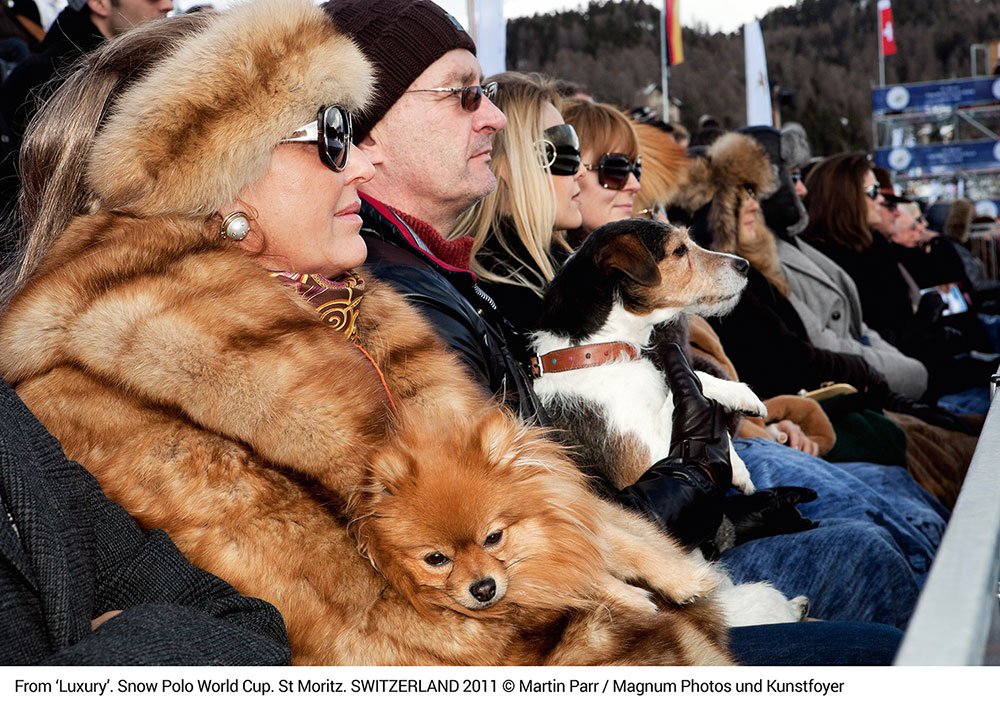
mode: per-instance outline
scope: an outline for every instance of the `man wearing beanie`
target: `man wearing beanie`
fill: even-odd
[[[370,108],[355,123],[355,141],[376,167],[376,175],[363,192],[363,235],[369,248],[368,266],[376,275],[411,296],[444,339],[456,351],[470,371],[491,393],[506,393],[508,405],[528,419],[538,414],[531,384],[507,349],[500,317],[491,299],[480,289],[470,269],[471,238],[446,239],[462,212],[495,189],[495,178],[489,166],[493,134],[505,127],[504,116],[479,87],[483,80],[474,42],[459,23],[431,0],[331,0],[323,6],[338,27],[354,38],[376,69],[376,92]],[[465,87],[469,99],[463,99],[462,93],[435,90]]]

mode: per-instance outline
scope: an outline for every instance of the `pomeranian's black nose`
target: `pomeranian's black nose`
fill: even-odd
[[[733,267],[738,274],[745,275],[749,272],[749,262],[742,258],[736,257],[733,261]]]
[[[470,586],[469,590],[473,597],[480,602],[488,602],[496,595],[496,582],[491,578],[487,578],[475,582]]]

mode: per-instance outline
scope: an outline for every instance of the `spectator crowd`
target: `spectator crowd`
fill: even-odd
[[[723,128],[708,115],[689,129],[646,108],[615,107],[558,78],[517,71],[483,77],[474,42],[455,19],[429,0],[253,0],[236,8],[171,15],[172,0],[72,0],[45,32],[29,0],[5,3],[0,44],[0,195],[5,211],[0,302],[0,661],[5,664],[312,664],[685,663],[686,637],[663,630],[701,630],[730,662],[764,665],[890,664],[910,618],[971,461],[988,405],[987,384],[1000,363],[1000,288],[967,245],[973,210],[967,200],[929,206],[903,196],[888,173],[860,152],[815,157],[802,126]],[[709,603],[657,599],[655,612],[602,616],[575,593],[553,591],[549,610],[516,584],[519,567],[497,547],[523,545],[514,513],[483,522],[483,541],[467,542],[504,563],[511,588],[461,566],[463,548],[448,549],[417,523],[392,519],[419,557],[387,554],[367,533],[366,517],[389,516],[371,502],[410,496],[409,479],[447,468],[445,441],[469,446],[484,439],[492,473],[518,462],[541,485],[570,470],[593,500],[620,508],[725,572],[733,586],[766,583],[789,599],[808,599],[807,618],[789,623],[752,608],[736,624]],[[590,239],[639,223],[683,241],[679,261],[702,249],[740,257],[747,285],[731,311],[707,316],[674,314],[628,347],[651,358],[674,393],[670,455],[624,478],[610,457],[590,456],[579,435],[608,412],[559,412],[581,425],[562,429],[536,393],[542,317],[551,313],[547,287]],[[728,413],[703,395],[696,372],[748,384],[767,414]],[[420,591],[467,574],[479,576],[470,588],[422,602]],[[756,491],[735,488],[730,450],[746,465]],[[614,302],[621,309],[634,273],[613,258],[607,268],[624,274]],[[581,640],[596,624],[616,643],[596,651]],[[438,495],[447,517],[473,502],[449,499]],[[385,454],[399,442],[410,443],[406,457]],[[612,368],[629,358],[622,354],[592,368]],[[594,581],[609,572],[594,558]]]

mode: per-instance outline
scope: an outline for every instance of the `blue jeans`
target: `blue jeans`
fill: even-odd
[[[734,628],[730,632],[730,649],[739,664],[751,666],[875,666],[890,665],[893,661],[902,637],[901,631],[888,625],[854,622],[835,622],[831,621],[768,625]]]
[[[945,526],[947,511],[913,481],[906,469],[864,463],[832,464],[776,443],[756,440],[735,440],[735,448],[746,463],[757,487],[804,486],[817,490],[818,500],[799,506],[803,514],[821,525],[814,530],[750,541],[724,553],[721,559],[736,582],[768,580],[788,596],[807,595],[811,601],[810,615],[823,619],[869,621],[904,627],[909,620]]]

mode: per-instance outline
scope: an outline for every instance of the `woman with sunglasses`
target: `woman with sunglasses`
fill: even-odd
[[[473,238],[472,268],[489,286],[489,291],[504,318],[514,327],[517,338],[510,344],[522,361],[527,361],[524,335],[535,326],[544,288],[554,275],[569,249],[563,233],[580,226],[580,182],[584,174],[577,136],[572,125],[565,123],[557,107],[560,100],[553,83],[542,76],[504,73],[490,78],[498,87],[495,102],[507,117],[507,126],[494,140],[491,166],[497,178],[497,189],[478,203],[465,214],[456,228],[456,234],[470,234]]]
[[[874,621],[903,626],[913,609],[919,587],[918,575],[925,575],[931,552],[921,546],[928,533],[914,530],[901,514],[881,512],[885,503],[880,494],[857,480],[857,492],[841,482],[855,479],[850,473],[784,446],[757,441],[739,440],[740,453],[759,487],[775,487],[763,495],[774,497],[774,511],[782,508],[783,487],[811,487],[820,493],[817,501],[800,506],[804,515],[821,524],[818,529],[786,535],[772,535],[729,549],[721,557],[737,581],[768,579],[787,595],[805,594],[810,598],[816,617]],[[638,156],[638,139],[633,127],[621,113],[611,107],[573,102],[564,108],[564,115],[578,130],[583,155],[588,155],[588,146],[596,145],[591,154],[628,152],[629,164]],[[770,187],[771,170],[763,151],[755,148],[752,139],[742,137],[751,155],[743,167],[747,170],[715,205],[699,203],[703,217],[714,213],[737,229],[755,220],[760,208],[748,192]],[[909,497],[898,507],[927,523],[927,529],[939,537],[943,522],[925,501],[926,495],[910,482]],[[692,180],[678,186],[676,176],[651,176],[662,192],[646,192],[649,202],[632,208],[653,208],[659,203],[683,200]],[[594,223],[588,225],[588,206],[583,204],[584,227],[600,227],[599,219],[615,219],[614,201],[604,201],[590,216]],[[677,166],[676,159],[668,155],[651,163],[668,170]],[[859,571],[870,571],[864,586],[854,586]],[[636,177],[631,168],[618,184],[624,187]],[[907,553],[925,566],[919,570],[912,569]],[[886,545],[888,530],[899,537]],[[706,194],[692,186],[692,194]],[[906,479],[905,471],[891,470]]]
[[[581,228],[571,233],[570,240],[575,246],[588,234],[605,223],[632,217],[635,198],[640,188],[642,164],[637,137],[627,117],[611,105],[574,100],[564,105],[564,118],[576,128],[581,138],[581,154],[588,173],[581,182],[580,207],[582,218]]]
[[[809,224],[801,235],[803,239],[842,267],[851,277],[857,286],[865,323],[902,352],[921,361],[928,369],[929,381],[924,400],[933,404],[942,396],[975,387],[983,388],[998,365],[996,358],[984,359],[969,354],[973,350],[987,352],[992,350],[984,331],[975,319],[946,322],[940,318],[940,303],[928,298],[920,299],[912,279],[907,279],[892,249],[889,237],[876,230],[882,219],[880,209],[885,200],[867,157],[859,153],[844,153],[827,158],[813,168],[806,180]]]

